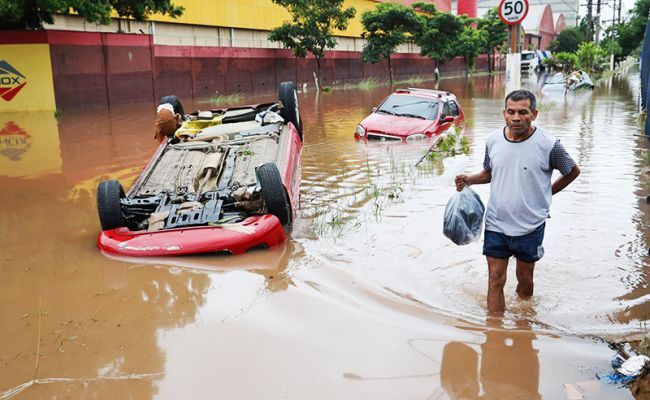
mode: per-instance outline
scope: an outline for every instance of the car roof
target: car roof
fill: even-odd
[[[450,100],[448,99],[456,100],[456,96],[449,92],[437,90],[428,89],[420,88],[407,88],[405,89],[398,89],[393,93],[398,94],[410,94],[424,97],[428,97],[434,99],[441,99]]]

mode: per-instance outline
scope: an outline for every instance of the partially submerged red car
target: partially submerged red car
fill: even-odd
[[[184,122],[172,137],[163,142],[126,195],[119,181],[109,180],[99,183],[97,194],[98,209],[102,230],[98,238],[98,246],[105,252],[128,256],[162,256],[217,252],[240,254],[253,249],[271,247],[286,240],[284,228],[291,225],[298,203],[301,168],[302,130],[296,90],[293,81],[280,84],[278,102],[197,112],[185,116],[180,101],[174,96],[164,96],[160,103],[170,104],[176,114],[182,115]]]
[[[430,137],[440,135],[453,126],[460,126],[464,120],[464,115],[456,96],[448,92],[417,88],[397,89],[382,101],[378,107],[358,125],[354,135],[357,140],[376,139],[408,140]]]

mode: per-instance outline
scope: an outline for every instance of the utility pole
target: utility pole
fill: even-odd
[[[610,55],[610,70],[614,71],[614,58],[613,47],[614,41],[617,35],[616,34],[617,25],[616,20],[616,0],[612,0],[612,12],[613,12],[612,16],[610,34],[612,50],[612,52]]]
[[[595,21],[594,23],[595,27],[595,38],[594,40],[596,45],[600,44],[599,43],[600,27],[600,16],[601,4],[601,0],[597,0],[596,10]]]
[[[594,35],[594,18],[592,14],[591,13],[591,8],[593,7],[593,3],[592,0],[587,0],[587,41],[589,42],[593,42],[594,40],[593,33]]]

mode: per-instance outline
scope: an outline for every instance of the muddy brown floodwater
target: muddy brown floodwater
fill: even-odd
[[[536,268],[536,294],[530,302],[516,299],[514,269],[510,267],[506,289],[507,314],[502,321],[486,321],[486,269],[480,242],[458,248],[442,235],[443,208],[454,190],[440,160],[412,168],[430,143],[358,143],[353,140],[354,127],[391,89],[299,94],[305,129],[300,211],[287,244],[241,256],[121,259],[100,254],[95,244],[99,229],[95,200],[96,186],[101,179],[116,178],[128,188],[156,147],[152,139],[153,103],[104,110],[66,111],[58,120],[50,113],[0,114],[0,219],[1,223],[0,338],[0,399],[215,399],[565,399],[567,386],[591,399],[627,399],[630,392],[597,380],[596,376],[609,373],[613,353],[598,337],[627,335],[643,331],[649,314],[648,267],[647,143],[637,124],[639,80],[635,73],[604,81],[592,92],[563,96],[541,93],[539,124],[554,132],[583,169],[580,178],[555,198],[547,226],[546,255]],[[469,121],[466,131],[470,144],[467,172],[481,168],[486,134],[502,125],[503,77],[443,80],[438,88],[456,93]],[[489,186],[474,187],[486,202]],[[269,101],[271,96],[242,102]]]

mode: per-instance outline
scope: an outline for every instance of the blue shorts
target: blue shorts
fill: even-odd
[[[499,232],[485,230],[484,239],[483,255],[496,258],[508,258],[513,256],[519,260],[526,262],[535,262],[541,259],[544,254],[544,249],[542,245],[545,228],[545,223],[544,223],[530,233],[520,236],[509,236]]]

